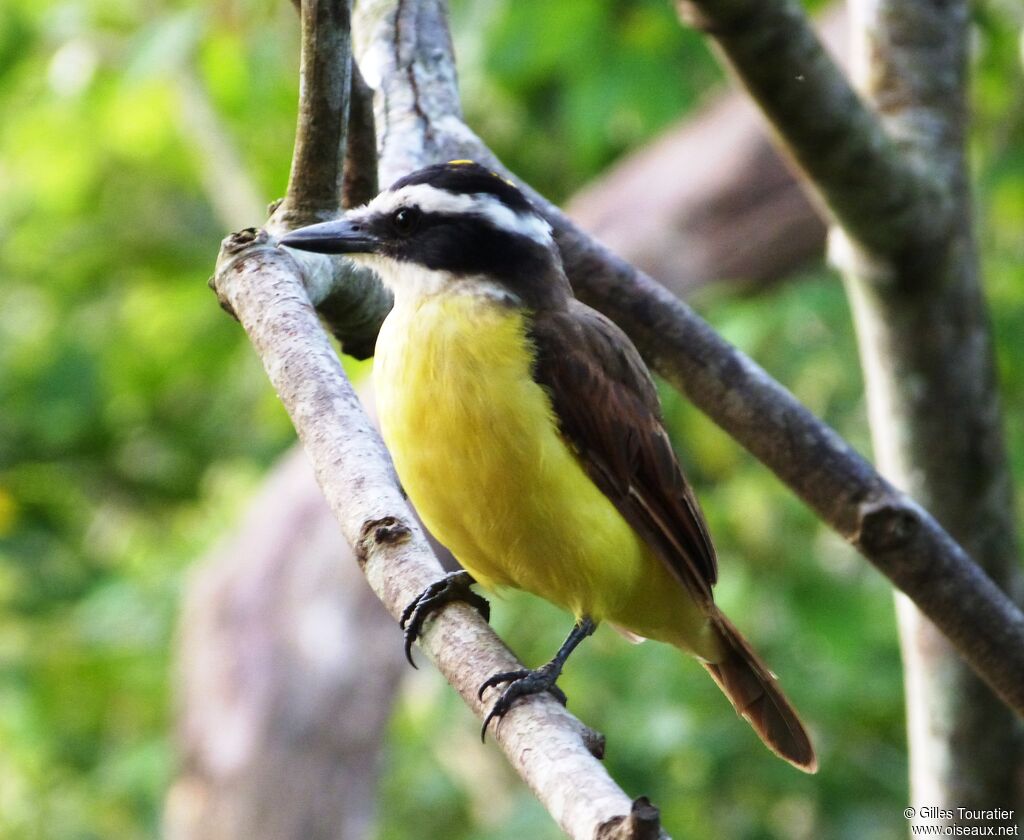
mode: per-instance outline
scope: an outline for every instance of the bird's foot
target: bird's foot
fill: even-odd
[[[490,619],[490,606],[488,601],[470,588],[476,581],[467,571],[461,570],[449,574],[429,586],[406,607],[400,619],[400,626],[404,632],[404,649],[407,660],[415,668],[411,653],[412,646],[421,634],[425,621],[445,605],[453,601],[463,601],[476,608],[486,622]]]
[[[564,706],[567,702],[566,694],[555,684],[562,670],[562,662],[553,661],[535,670],[524,669],[494,674],[481,685],[478,691],[478,698],[482,699],[484,691],[508,683],[485,718],[481,731],[481,740],[485,740],[487,727],[492,719],[501,719],[508,711],[518,698],[545,692],[549,693]]]
[[[509,710],[516,699],[546,691],[550,693],[564,706],[567,702],[566,695],[557,687],[556,682],[568,657],[581,641],[595,631],[597,624],[590,618],[584,615],[574,627],[552,660],[537,670],[520,670],[495,674],[486,680],[478,689],[478,698],[482,699],[484,692],[488,689],[505,683],[509,683],[485,718],[481,732],[481,737],[484,741],[487,727],[492,719],[500,719]]]

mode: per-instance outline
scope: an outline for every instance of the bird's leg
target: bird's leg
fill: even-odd
[[[450,602],[460,600],[465,602],[476,608],[486,622],[490,619],[490,606],[488,601],[470,588],[476,582],[470,573],[464,570],[459,570],[448,574],[443,578],[430,585],[407,606],[401,617],[400,626],[404,632],[404,649],[407,660],[415,668],[411,653],[412,644],[420,637],[425,620]]]
[[[481,739],[485,739],[487,727],[491,720],[496,718],[500,719],[509,709],[515,700],[521,697],[546,691],[550,693],[564,706],[567,701],[566,695],[557,687],[556,682],[569,655],[581,642],[595,631],[597,624],[590,617],[585,617],[576,624],[551,661],[536,670],[525,669],[495,674],[486,680],[478,689],[478,697],[482,699],[484,692],[489,688],[495,687],[504,683],[508,684],[485,718],[481,732]]]

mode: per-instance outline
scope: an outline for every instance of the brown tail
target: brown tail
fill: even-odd
[[[811,742],[799,718],[779,688],[776,678],[761,661],[738,631],[724,615],[716,610],[716,614],[712,619],[725,652],[722,661],[703,664],[736,709],[752,726],[764,743],[779,756],[805,772],[814,773],[817,769],[817,759]]]

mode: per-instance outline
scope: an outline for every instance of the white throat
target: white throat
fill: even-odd
[[[495,300],[505,304],[518,304],[521,300],[503,285],[483,275],[458,275],[448,271],[429,269],[411,262],[401,261],[373,254],[352,255],[353,261],[371,268],[393,293],[397,304],[411,304],[436,295],[467,295]]]

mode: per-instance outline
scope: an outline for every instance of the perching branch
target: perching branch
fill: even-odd
[[[223,244],[214,284],[223,305],[236,316],[246,330],[298,432],[326,498],[374,591],[395,619],[424,588],[443,574],[399,487],[383,444],[367,419],[318,320],[309,297],[323,304],[335,295],[349,299],[365,313],[377,311],[388,299],[360,285],[377,281],[369,274],[336,267],[329,259],[299,260],[275,247],[270,233],[250,229],[228,237]],[[644,840],[661,836],[657,810],[643,799],[632,802],[613,782],[598,759],[603,751],[603,739],[580,723],[551,697],[541,696],[513,708],[490,733],[560,826],[578,840]],[[288,195],[267,226],[279,231],[299,222],[310,210],[329,217],[337,213],[343,187],[341,159],[329,153],[319,158],[315,141],[343,145],[344,125],[339,128],[333,116],[344,112],[349,86],[337,87],[338,72],[327,67],[335,49],[347,61],[347,15],[311,13],[303,2],[303,77],[293,176]],[[464,605],[454,605],[428,623],[419,645],[478,716],[483,717],[492,698],[477,699],[477,689],[490,674],[522,667],[475,611]],[[348,146],[354,162],[368,160],[367,114],[355,112],[364,142]],[[333,209],[318,186],[307,196],[302,185],[311,183],[312,173],[325,177],[332,165]],[[372,189],[372,183],[351,170],[346,182],[350,194]],[[351,339],[347,325],[338,328],[346,342]],[[359,347],[372,334],[362,332]]]
[[[614,318],[632,338],[651,366],[678,387],[702,410],[771,469],[827,523],[859,549],[941,629],[970,664],[1011,707],[1024,714],[1024,615],[925,510],[882,478],[868,462],[747,357],[726,342],[682,302],[573,226],[558,209],[531,190],[530,195],[554,226],[567,271],[579,297]],[[362,2],[354,24],[360,67],[377,91],[382,183],[435,160],[470,157],[501,169],[494,156],[461,120],[445,5],[441,0],[406,4],[396,0]],[[877,170],[902,188],[903,201],[912,206],[919,187],[917,176],[903,171],[887,154],[891,144],[880,134],[880,145],[860,144],[862,157],[877,147],[888,161]],[[847,161],[863,177],[868,159]],[[867,235],[870,220],[860,219]]]
[[[217,289],[245,328],[297,430],[329,504],[375,592],[396,619],[417,594],[443,574],[397,484],[386,451],[366,417],[304,291],[299,267],[288,255],[276,249],[266,232],[244,231],[225,240],[217,274]],[[580,840],[648,837],[650,820],[629,818],[634,805],[609,777],[599,759],[604,743],[551,697],[542,695],[514,707],[491,734],[513,765],[567,834]],[[456,603],[428,624],[419,646],[480,718],[486,713],[491,698],[477,699],[477,687],[493,673],[522,667],[472,608]]]

